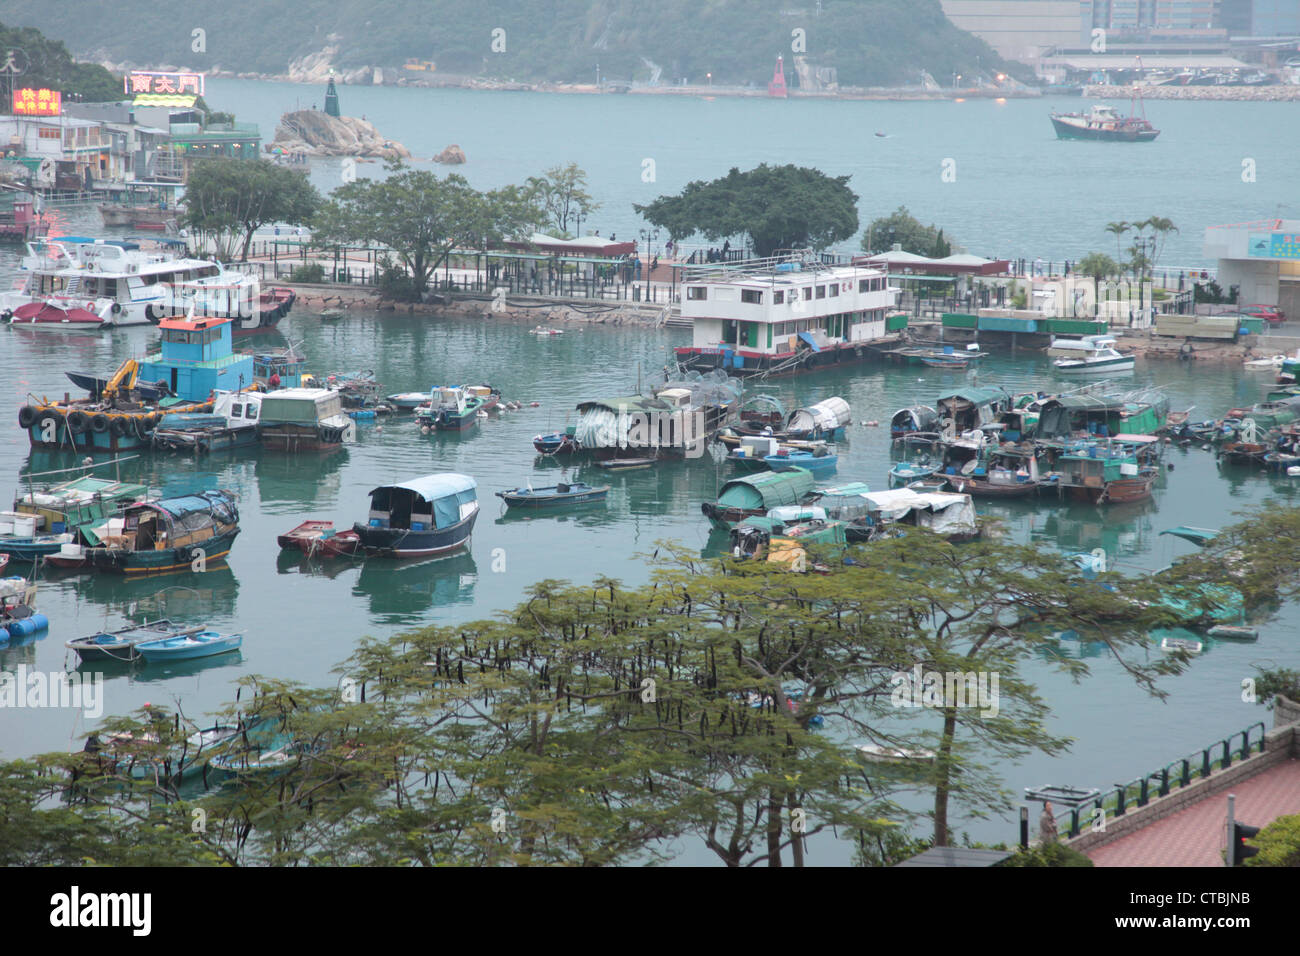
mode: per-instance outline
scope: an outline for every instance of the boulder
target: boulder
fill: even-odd
[[[459,145],[453,144],[447,147],[434,157],[433,162],[442,164],[463,164],[467,162],[465,154]]]
[[[266,148],[269,153],[278,149],[288,153],[300,153],[316,156],[347,156],[393,158],[410,158],[410,152],[403,144],[384,138],[370,122],[354,117],[333,117],[319,110],[298,110],[283,115],[276,130],[274,139]]]

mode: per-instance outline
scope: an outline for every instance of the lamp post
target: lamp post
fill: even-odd
[[[645,282],[643,298],[647,301],[649,300],[650,292],[650,264],[651,244],[657,240],[658,236],[657,230],[643,229],[640,232],[641,243],[645,246],[646,253],[646,257],[644,265]]]
[[[1154,252],[1156,240],[1155,236],[1139,236],[1134,243],[1139,251],[1137,282],[1139,287],[1139,319],[1144,316],[1145,306],[1144,291],[1148,260],[1147,256],[1149,243],[1150,251]]]
[[[708,82],[710,89],[712,85],[712,76],[711,72],[706,73],[706,78]]]

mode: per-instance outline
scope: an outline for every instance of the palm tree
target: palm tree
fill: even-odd
[[[1169,233],[1179,231],[1170,219],[1163,217],[1153,216],[1146,220],[1145,225],[1152,229],[1157,238],[1157,243],[1152,252],[1151,259],[1151,267],[1153,273],[1155,264],[1164,248]]]
[[[1122,237],[1130,228],[1131,224],[1126,221],[1120,221],[1116,222],[1112,221],[1105,226],[1105,231],[1112,233],[1115,237],[1117,252],[1117,258],[1122,255],[1120,251],[1120,241]]]
[[[1117,262],[1107,255],[1096,252],[1091,252],[1076,264],[1077,271],[1094,278],[1094,317],[1099,313],[1099,282],[1101,278],[1106,278],[1119,273],[1121,268]]]

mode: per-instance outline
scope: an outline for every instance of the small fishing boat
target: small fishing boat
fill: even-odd
[[[1246,360],[1244,364],[1245,369],[1252,371],[1275,372],[1281,368],[1288,357],[1282,354],[1278,354],[1270,357]]]
[[[260,407],[263,397],[260,393],[251,391],[231,392],[222,390],[214,392],[214,406],[211,413],[166,413],[152,432],[151,442],[153,449],[193,454],[203,454],[256,444],[259,438]]]
[[[539,326],[529,330],[529,334],[535,335],[548,336],[559,335],[564,334],[564,330],[556,329],[548,327]]]
[[[58,552],[45,555],[42,559],[42,566],[48,566],[62,570],[74,570],[86,567],[85,547],[78,543],[64,543]]]
[[[105,631],[66,642],[65,647],[76,652],[82,662],[98,662],[109,661],[130,662],[140,658],[136,647],[142,643],[184,636],[205,630],[205,625],[192,625],[175,623],[166,619],[133,625],[113,631]]]
[[[234,753],[224,753],[214,756],[208,764],[212,776],[218,780],[235,776],[269,773],[285,770],[304,756],[305,748],[284,735],[278,735],[265,747],[255,747]]]
[[[370,493],[371,502],[366,522],[354,524],[354,528],[367,555],[402,558],[439,556],[460,549],[468,544],[479,512],[475,480],[469,476],[449,472],[428,475],[403,482],[375,488]]]
[[[429,403],[416,409],[416,421],[422,431],[428,429],[440,431],[463,431],[476,425],[489,409],[496,407],[500,399],[500,392],[489,386],[461,386],[434,389]]]
[[[336,320],[344,317],[345,313],[342,309],[326,309],[319,313],[319,318],[322,320]]]
[[[1258,639],[1259,633],[1257,628],[1245,625],[1234,625],[1218,624],[1208,629],[1207,634],[1212,637],[1219,639],[1245,641],[1254,641]]]
[[[611,471],[625,471],[649,468],[658,463],[656,458],[615,458],[596,462],[597,467]]]
[[[1203,649],[1202,642],[1191,639],[1166,636],[1162,638],[1160,646],[1162,650],[1169,652],[1181,652],[1190,655],[1196,655],[1201,653]]]
[[[899,462],[892,466],[889,472],[889,487],[895,487],[908,485],[914,482],[933,477],[940,469],[942,464],[924,457],[916,460]]]
[[[407,392],[388,395],[386,398],[387,402],[400,412],[415,412],[420,406],[427,405],[431,402],[433,395],[429,392]]]
[[[929,406],[919,405],[899,410],[892,415],[890,423],[891,439],[899,439],[914,433],[938,433],[940,418],[937,412]]]
[[[338,391],[320,388],[288,388],[269,393],[262,400],[260,409],[261,421],[259,431],[262,443],[266,448],[291,452],[304,451],[334,452],[356,440],[356,423],[343,412],[342,399]]]
[[[233,492],[213,489],[189,495],[134,503],[93,533],[102,545],[88,548],[84,552],[90,568],[130,575],[184,571],[204,571],[211,564],[225,559],[239,531],[239,515]]]
[[[856,748],[860,758],[869,762],[884,762],[888,763],[912,761],[922,761],[926,762],[935,760],[935,752],[927,749],[914,749],[890,747],[877,744],[863,744]]]
[[[557,456],[577,454],[581,450],[581,446],[575,437],[576,431],[576,426],[568,426],[564,432],[559,432],[546,435],[536,435],[533,440],[533,446],[540,454]]]
[[[11,326],[47,330],[70,331],[99,331],[113,326],[112,301],[107,299],[75,299],[64,297],[51,297],[47,300],[26,303],[14,309],[9,319]]]
[[[574,482],[542,487],[534,489],[530,486],[495,492],[496,496],[501,497],[508,507],[539,508],[604,500],[610,489],[609,485],[594,487],[582,482]]]
[[[716,502],[703,502],[700,509],[715,527],[727,530],[747,518],[762,516],[775,507],[801,504],[806,495],[814,488],[815,478],[801,467],[784,472],[765,472],[733,478],[722,485]]]
[[[725,457],[727,462],[738,470],[747,471],[756,471],[768,469],[767,456],[778,454],[782,450],[788,451],[792,450],[790,446],[783,446],[777,439],[764,436],[744,436],[739,446],[730,450]]]
[[[188,660],[213,656],[238,650],[242,643],[242,634],[223,635],[214,630],[203,630],[190,633],[136,644],[134,649],[148,663],[158,663],[170,661]]]
[[[762,459],[772,471],[785,472],[796,468],[803,469],[818,477],[823,477],[834,473],[837,467],[838,457],[828,446],[823,445],[813,450],[782,449],[775,454],[766,456]]]
[[[947,491],[949,485],[948,478],[938,475],[928,477],[909,482],[904,486],[908,489],[922,493],[935,493]]]
[[[353,555],[361,548],[360,536],[352,529],[336,532],[334,522],[321,520],[307,520],[290,531],[277,537],[277,543],[281,549],[297,549],[309,557],[321,556],[328,557]]]
[[[962,356],[955,355],[947,356],[920,357],[920,361],[924,366],[958,370],[962,370],[968,368],[970,364],[970,360]]]
[[[48,628],[48,618],[34,609],[36,584],[24,577],[18,575],[0,578],[0,641],[27,636]]]

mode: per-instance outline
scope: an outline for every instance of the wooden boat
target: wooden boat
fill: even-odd
[[[1126,444],[1107,442],[1106,444],[1092,443],[1061,455],[1057,459],[1058,480],[1057,485],[1061,493],[1075,499],[1097,504],[1135,502],[1150,498],[1158,472],[1155,467],[1140,462],[1135,448]]]
[[[255,747],[232,753],[222,753],[212,757],[208,765],[210,776],[217,780],[237,776],[274,773],[285,770],[301,759],[306,751],[302,745],[284,735],[277,735],[264,747]]]
[[[806,470],[818,477],[824,477],[833,473],[837,466],[838,456],[824,446],[811,450],[783,449],[776,454],[765,456],[763,460],[774,472],[785,472],[796,468]]]
[[[344,317],[345,313],[342,309],[326,309],[319,313],[319,318],[322,320],[336,320]]]
[[[88,540],[84,532],[106,520],[126,504],[146,494],[147,486],[84,475],[74,479],[17,495],[12,512],[0,512],[0,550],[9,553],[16,560],[31,560],[43,555],[48,557],[59,553],[66,545],[83,543]]]
[[[352,529],[336,532],[334,522],[322,520],[307,520],[290,531],[277,537],[277,543],[281,549],[297,549],[309,557],[321,556],[328,557],[354,555],[361,547],[360,536]]]
[[[206,626],[181,624],[165,619],[141,624],[133,625],[113,631],[101,632],[66,642],[65,647],[75,651],[82,662],[96,662],[109,661],[130,662],[140,658],[137,647],[140,643],[184,636],[202,631]]]
[[[267,448],[292,452],[303,451],[334,452],[356,439],[356,423],[344,413],[340,393],[334,390],[317,388],[289,388],[270,393],[263,397],[260,410],[261,420],[259,431],[262,443]]]
[[[575,436],[576,426],[570,426],[563,432],[559,432],[546,435],[536,435],[533,440],[533,446],[540,454],[555,456],[564,456],[576,454],[581,451],[581,446]]]
[[[1235,465],[1262,465],[1271,447],[1261,443],[1238,441],[1225,443],[1219,447],[1218,456],[1220,462]]]
[[[527,487],[495,492],[497,496],[502,498],[508,507],[531,508],[542,508],[604,500],[610,489],[609,485],[594,487],[582,482],[575,482],[537,488]]]
[[[469,476],[449,472],[428,475],[392,485],[377,487],[370,492],[371,503],[366,523],[354,523],[353,529],[359,536],[365,554],[401,558],[440,556],[459,549],[468,544],[479,512],[475,480]]]
[[[597,467],[611,471],[625,471],[649,468],[658,463],[656,458],[614,458],[596,462]]]
[[[727,530],[746,518],[763,516],[773,507],[801,504],[808,493],[812,491],[815,481],[812,474],[798,467],[785,472],[766,472],[733,478],[721,486],[717,502],[702,502],[701,510],[714,526]]]
[[[86,549],[85,554],[89,568],[130,575],[205,570],[212,563],[225,560],[239,531],[239,514],[232,491],[212,490],[190,495],[135,503],[123,510],[121,518],[114,518],[95,532],[102,545]]]
[[[75,570],[87,567],[87,561],[85,555],[85,547],[77,543],[65,543],[58,552],[45,555],[42,559],[42,566],[48,566],[64,570]]]
[[[175,785],[200,772],[207,766],[215,750],[218,754],[224,751],[223,745],[245,734],[244,728],[234,725],[217,724],[188,735],[184,744],[162,749],[157,733],[147,732],[137,736],[127,732],[111,733],[102,739],[96,734],[89,735],[83,752],[94,757],[99,773],[129,776],[138,780],[166,780]]]
[[[1042,481],[1036,480],[1017,481],[1013,480],[996,480],[984,478],[975,478],[969,475],[958,475],[949,477],[949,483],[957,493],[963,493],[978,497],[1009,498],[1026,497],[1037,494]]]
[[[939,414],[931,407],[923,405],[919,405],[899,410],[891,417],[890,426],[891,439],[898,439],[914,433],[937,433],[940,420]]]
[[[238,650],[242,643],[242,634],[223,635],[214,630],[202,630],[186,634],[135,644],[135,651],[148,663],[198,659]]]

